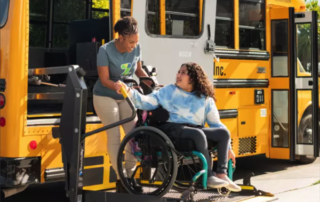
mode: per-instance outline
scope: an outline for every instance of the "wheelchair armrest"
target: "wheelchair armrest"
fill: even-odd
[[[129,79],[127,78],[122,81],[127,84],[132,83],[136,86],[139,86],[138,82],[135,80],[133,79]]]
[[[145,81],[151,81],[152,82],[151,87],[152,88],[154,88],[156,85],[154,80],[150,77],[139,77],[140,81],[140,86],[142,82]]]

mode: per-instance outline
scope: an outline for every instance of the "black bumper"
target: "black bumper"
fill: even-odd
[[[17,187],[30,184],[39,183],[40,182],[41,172],[41,158],[39,157],[17,158],[6,158],[0,157],[0,186],[3,187]]]

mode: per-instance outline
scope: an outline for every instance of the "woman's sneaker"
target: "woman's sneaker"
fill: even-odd
[[[227,181],[220,179],[214,176],[210,176],[209,178],[208,176],[207,185],[207,186],[211,188],[215,188],[215,189],[217,188],[226,187],[230,184]]]
[[[233,192],[240,192],[242,190],[240,186],[236,185],[233,181],[229,179],[227,175],[224,175],[226,176],[220,178],[220,179],[225,181],[229,183],[229,185],[225,187],[228,189]]]

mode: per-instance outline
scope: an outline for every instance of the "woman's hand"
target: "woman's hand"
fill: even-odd
[[[114,85],[115,89],[118,94],[123,94],[121,92],[121,88],[124,87],[126,92],[130,91],[129,90],[129,89],[123,82],[119,81],[115,82]]]
[[[228,152],[228,159],[232,159],[233,165],[234,168],[236,164],[235,155],[232,149],[229,149]]]

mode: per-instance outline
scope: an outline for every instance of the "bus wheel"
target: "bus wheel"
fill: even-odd
[[[298,142],[301,143],[308,144],[312,144],[313,142],[312,124],[312,114],[308,114],[302,117],[304,118],[301,119],[298,131]]]
[[[307,114],[301,119],[298,131],[298,141],[302,143],[307,143],[312,144],[313,142],[312,123],[312,114]],[[301,164],[308,164],[313,163],[316,159],[316,157],[303,155],[299,155],[301,156],[297,156],[297,160],[296,161]]]

